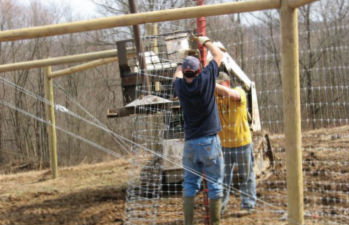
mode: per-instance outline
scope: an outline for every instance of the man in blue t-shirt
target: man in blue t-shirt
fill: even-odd
[[[200,189],[203,172],[208,180],[208,196],[210,200],[210,219],[212,225],[216,225],[220,224],[221,199],[223,195],[224,162],[221,147],[220,140],[217,134],[221,129],[220,121],[215,98],[215,80],[219,73],[219,69],[223,56],[222,51],[217,47],[206,37],[194,37],[200,44],[206,46],[211,53],[213,58],[206,67],[201,70],[199,60],[192,56],[187,56],[183,61],[182,65],[178,66],[174,75],[176,78],[174,85],[175,92],[179,99],[184,116],[184,120],[185,142],[183,158],[184,175],[183,190],[183,207],[185,222],[186,225],[193,224],[194,204],[194,197]]]

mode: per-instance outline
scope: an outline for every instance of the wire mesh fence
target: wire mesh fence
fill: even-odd
[[[343,24],[328,28],[321,22],[314,24],[310,30],[305,29],[306,23],[300,23],[300,67],[303,155],[304,201],[305,224],[346,224],[349,219],[348,148],[349,139],[348,112],[348,84],[346,76],[348,72],[348,39],[344,34],[348,32],[348,26]],[[128,61],[127,73],[121,75],[126,83],[126,77],[136,73],[134,84],[123,83],[124,91],[129,91],[134,97],[127,102],[126,107],[132,108],[136,114],[133,136],[134,141],[146,147],[146,151],[135,147],[141,156],[133,162],[142,168],[137,174],[130,174],[131,180],[127,194],[127,224],[183,224],[182,199],[182,154],[184,143],[183,116],[178,99],[173,92],[173,75],[179,58],[174,57],[182,46],[181,39],[176,40],[177,49],[168,43],[189,32],[184,31],[143,37],[145,45],[146,69],[140,70],[136,59]],[[243,187],[247,181],[242,173],[247,170],[247,164],[239,162],[235,166],[229,202],[222,216],[222,224],[287,224],[287,207],[286,158],[283,128],[282,85],[280,59],[280,37],[278,21],[248,25],[236,21],[223,28],[220,22],[231,18],[227,16],[208,19],[207,34],[212,40],[221,41],[227,51],[251,80],[255,81],[262,131],[252,131],[254,163],[253,168],[256,179],[256,192],[257,200],[254,210],[245,210],[241,208],[246,191]],[[195,220],[197,224],[204,224],[207,217],[206,209],[204,204],[205,192],[202,187],[195,200]],[[188,20],[183,22],[183,30],[194,23]],[[229,73],[232,81],[238,81],[233,73]],[[233,104],[227,108],[232,110],[237,107]],[[247,101],[249,101],[249,92],[245,90],[247,94]],[[145,86],[147,78],[149,86]]]
[[[125,224],[183,224],[182,201],[182,186],[183,176],[182,156],[184,141],[184,124],[182,110],[173,90],[173,74],[179,60],[178,56],[180,48],[192,47],[193,43],[180,42],[190,32],[195,30],[195,20],[183,20],[156,24],[162,33],[144,36],[146,68],[140,68],[136,58],[122,58],[119,54],[119,66],[125,112],[132,112],[137,115],[128,128],[133,129],[132,140],[133,167],[138,169],[131,170],[129,186],[127,192],[126,215]],[[321,7],[327,7],[328,1],[321,1],[321,5],[314,8],[317,12],[316,16],[311,17],[306,9],[300,9],[299,39],[302,128],[305,224],[349,224],[349,174],[348,170],[349,148],[348,77],[348,17],[339,10],[330,17],[322,14]],[[279,20],[276,12],[267,11],[259,14],[249,14],[212,17],[207,19],[207,34],[211,39],[222,43],[230,56],[234,59],[250,80],[255,82],[262,131],[252,131],[254,160],[253,169],[256,181],[256,194],[257,200],[254,210],[242,210],[243,197],[249,194],[243,187],[246,182],[245,173],[249,169],[246,162],[235,164],[229,202],[222,216],[222,224],[287,224],[287,208],[286,157],[283,130],[283,112]],[[206,194],[203,185],[195,200],[195,223],[204,224],[207,219]],[[120,54],[135,48],[132,39],[116,43]],[[251,107],[251,94],[240,81],[247,95],[248,111]],[[228,114],[233,112],[237,106],[232,103],[227,107]],[[227,71],[232,81],[239,81],[231,71]],[[235,153],[231,158],[237,158],[239,154]],[[223,146],[227,140],[221,139]],[[160,5],[152,9],[161,9]],[[239,127],[241,123],[232,126]]]

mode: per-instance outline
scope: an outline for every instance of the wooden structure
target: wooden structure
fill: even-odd
[[[125,26],[165,21],[212,16],[227,14],[247,12],[270,9],[280,9],[282,62],[283,96],[283,101],[287,160],[286,158],[287,170],[288,210],[288,220],[289,224],[304,224],[303,201],[302,155],[301,146],[301,132],[300,95],[298,53],[298,31],[297,8],[305,4],[310,3],[317,0],[251,0],[247,1],[233,2],[195,7],[191,7],[132,14],[127,15],[61,24],[36,27],[4,31],[0,31],[0,41],[10,41],[34,38],[103,29],[121,26]]]

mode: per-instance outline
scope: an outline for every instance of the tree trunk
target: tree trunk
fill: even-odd
[[[4,158],[3,151],[2,146],[3,148],[2,143],[2,138],[3,140],[2,135],[2,125],[3,123],[2,110],[0,110],[0,164],[4,162]]]
[[[318,110],[317,110],[315,105],[316,101],[313,91],[312,70],[314,66],[313,60],[314,62],[313,55],[311,42],[312,40],[311,34],[310,13],[310,5],[306,5],[305,8],[305,22],[307,35],[306,38],[306,49],[308,49],[307,62],[306,70],[305,74],[306,80],[306,99],[307,103],[310,103],[310,118],[312,122],[312,129],[316,129],[316,115]]]

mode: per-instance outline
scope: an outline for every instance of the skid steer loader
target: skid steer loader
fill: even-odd
[[[183,119],[178,99],[174,97],[172,87],[172,77],[177,65],[183,58],[183,53],[194,55],[198,54],[196,43],[191,40],[189,32],[180,32],[164,35],[162,35],[163,45],[161,57],[157,55],[155,51],[148,51],[144,53],[146,60],[146,71],[140,71],[137,66],[133,66],[127,56],[127,51],[133,40],[117,41],[118,59],[121,82],[124,99],[124,107],[114,110],[108,110],[107,117],[124,116],[134,113],[146,113],[153,114],[165,108],[167,113],[163,113],[163,132],[158,132],[160,143],[159,151],[165,160],[154,157],[147,164],[141,174],[150,174],[148,171],[152,164],[160,165],[162,176],[161,182],[164,184],[179,184],[182,180],[182,158],[184,142]],[[222,70],[238,81],[247,93],[248,101],[249,122],[253,137],[255,164],[255,172],[257,180],[265,179],[270,175],[274,162],[273,154],[269,139],[268,133],[261,128],[256,89],[253,83],[226,50],[225,52],[220,70]],[[152,85],[151,92],[145,92],[136,96],[136,91],[141,86],[143,81],[139,77],[149,76]],[[145,175],[141,182],[146,182],[151,179]],[[142,107],[146,107],[153,110],[144,111],[146,110],[136,110]],[[213,42],[219,47],[224,48],[221,42]],[[208,54],[208,62],[213,57]],[[159,77],[167,77],[170,79],[159,79]],[[155,95],[149,93],[159,93]]]

